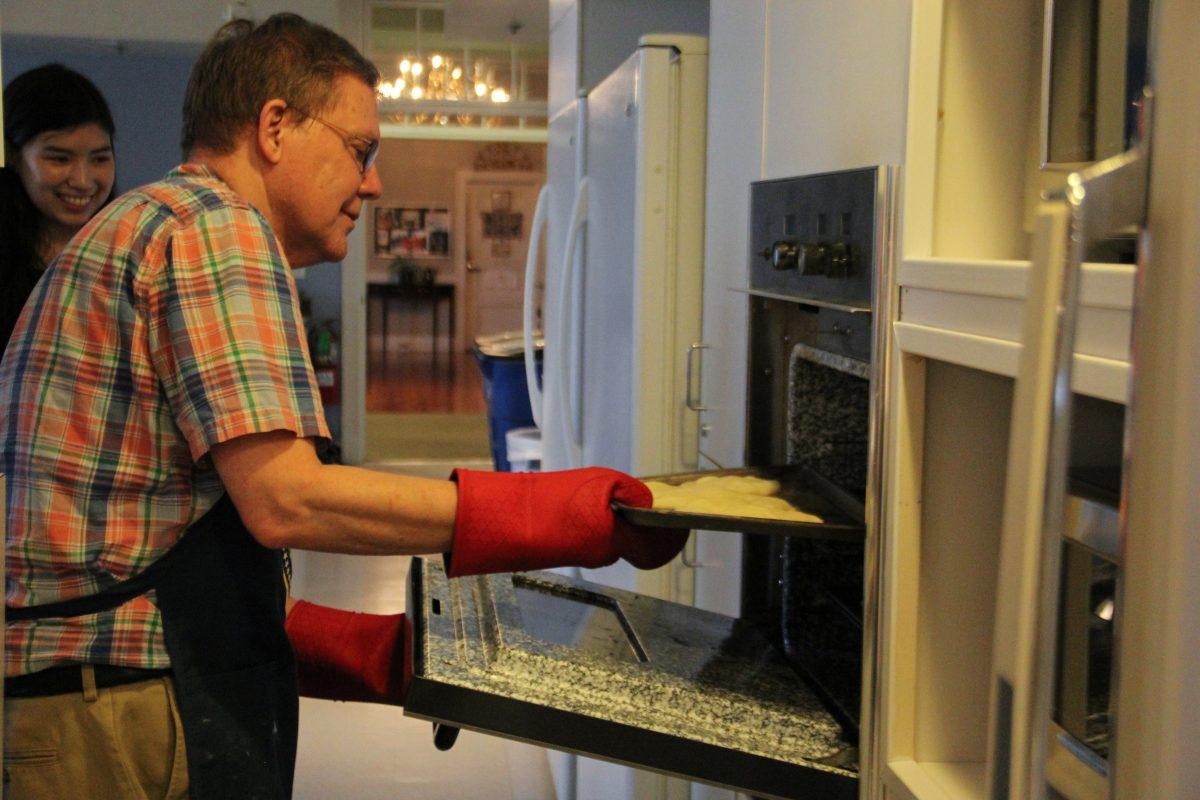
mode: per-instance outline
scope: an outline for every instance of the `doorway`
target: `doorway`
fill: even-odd
[[[524,279],[532,221],[539,191],[546,178],[543,173],[461,171],[457,176],[458,215],[461,245],[458,249],[465,288],[465,341],[472,342],[478,337],[520,330],[522,326]],[[544,275],[544,269],[539,269],[537,275]]]
[[[364,435],[364,462],[386,467],[419,464],[488,468],[492,463],[482,376],[470,348],[476,334],[520,327],[524,266],[536,195],[544,180],[545,144],[403,139],[384,139],[378,161],[385,194],[366,210],[366,375]]]

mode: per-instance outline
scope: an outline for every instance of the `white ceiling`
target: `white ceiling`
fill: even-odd
[[[456,40],[480,40],[506,41],[510,39],[509,27],[511,22],[518,21],[522,26],[516,37],[518,44],[547,44],[549,36],[549,0],[448,0],[445,5],[446,11],[446,36]]]
[[[15,34],[129,42],[167,42],[204,43],[225,20],[228,7],[238,5],[227,0],[3,0],[3,14],[0,18],[0,30],[6,35]],[[279,11],[292,11],[327,26],[336,26],[338,16],[338,3],[334,0],[250,0],[249,6],[255,18],[263,18]]]

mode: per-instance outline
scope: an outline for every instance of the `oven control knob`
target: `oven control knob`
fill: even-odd
[[[811,242],[800,245],[797,262],[798,269],[801,275],[819,275],[826,274],[828,270],[828,248],[825,244],[817,242]]]
[[[797,267],[797,246],[795,243],[786,241],[778,241],[773,244],[770,250],[770,258],[773,268],[780,271],[794,269]]]
[[[832,277],[844,277],[850,275],[852,266],[851,253],[848,243],[843,242],[834,242],[829,247],[829,261],[828,274]]]

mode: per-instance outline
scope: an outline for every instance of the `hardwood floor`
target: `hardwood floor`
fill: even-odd
[[[440,355],[438,367],[434,372],[430,353],[390,349],[386,363],[381,349],[377,344],[368,351],[366,410],[370,413],[487,413],[480,370],[473,355],[466,353],[456,354],[452,378],[448,367],[444,350]]]

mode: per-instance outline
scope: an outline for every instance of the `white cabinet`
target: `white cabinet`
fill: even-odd
[[[913,4],[900,257],[896,270],[892,403],[888,429],[887,512],[881,572],[880,773],[888,797],[916,800],[977,800],[989,796],[985,772],[994,627],[1014,378],[1017,374],[1034,215],[1038,195],[1064,177],[1039,169],[1038,138],[1043,1],[916,0]],[[1105,401],[1118,412],[1128,393],[1133,266],[1093,263],[1085,267],[1072,385],[1076,393]]]
[[[767,12],[765,2],[714,2],[710,22],[708,145],[704,266],[703,341],[710,346],[702,352],[702,403],[708,410],[702,414],[701,453],[708,458],[704,468],[741,466],[744,460],[746,399],[745,389],[748,307],[746,294],[735,291],[748,286],[748,234],[750,183],[760,178],[763,113],[763,94],[744,88],[762,83]],[[696,534],[696,604],[702,608],[736,616],[740,613],[741,537],[703,532]]]
[[[761,46],[767,60],[761,87],[765,105],[763,121],[762,178],[769,179],[885,164],[900,164],[903,155],[910,0],[820,0],[816,2],[770,2],[764,41]],[[741,91],[753,92],[756,87],[747,83]]]
[[[1062,175],[1038,169],[1042,0],[1017,0],[1005,4],[964,2],[960,0],[920,0],[914,3],[904,186],[902,254],[898,267],[899,307],[896,341],[902,351],[1015,377],[1034,205],[1040,192],[1062,180]],[[1124,403],[1128,381],[1128,348],[1134,268],[1117,264],[1086,265],[1075,371],[1076,392]]]
[[[1200,36],[1200,16],[1190,0],[1163,0],[1157,4],[1156,84],[1148,224],[1152,247],[1151,262],[1140,285],[1134,334],[1137,362],[1130,399],[1131,459],[1128,469],[1125,603],[1145,613],[1130,616],[1121,628],[1123,655],[1117,701],[1120,711],[1115,798],[1195,798],[1200,779],[1200,672],[1195,667],[1197,637],[1200,630],[1200,536],[1195,535],[1200,514],[1200,416],[1195,412],[1200,390],[1200,171],[1195,132],[1200,129],[1200,64],[1194,54]]]

